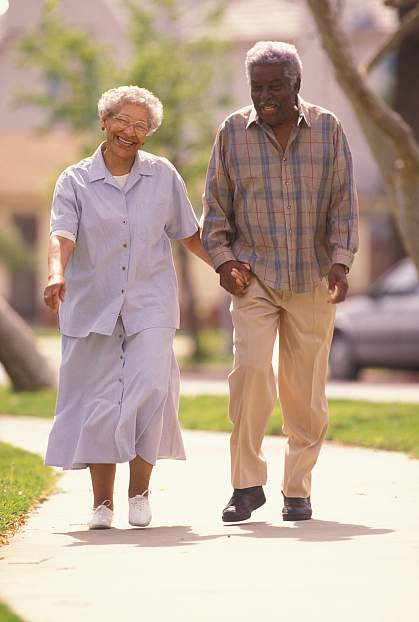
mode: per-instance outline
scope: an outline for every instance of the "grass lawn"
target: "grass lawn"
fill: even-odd
[[[330,421],[327,439],[347,444],[383,449],[406,452],[413,457],[419,458],[419,405],[403,403],[378,403],[363,401],[339,400],[329,400]],[[197,429],[231,431],[231,425],[227,417],[228,401],[227,396],[199,396],[195,397],[182,397],[180,416],[184,428]],[[278,404],[267,425],[267,434],[280,435],[281,431],[282,421]]]
[[[327,438],[342,443],[405,452],[419,459],[419,405],[403,403],[377,403],[364,401],[330,400],[330,424]],[[181,396],[180,418],[184,428],[220,431],[229,431],[231,427],[227,414],[228,404],[228,396],[202,396],[193,397],[189,396]],[[0,387],[0,414],[29,415],[48,417],[53,415],[55,403],[55,394],[51,390],[23,393],[14,393],[8,388]],[[278,405],[268,424],[267,434],[281,434],[281,419]]]
[[[15,614],[5,605],[1,603],[0,604],[0,622],[23,622],[21,618],[20,618]]]
[[[53,469],[45,466],[40,456],[25,451],[5,443],[0,442],[0,542],[5,541],[7,535],[20,525],[24,520],[25,515],[36,502],[51,491],[56,481],[57,476]]]

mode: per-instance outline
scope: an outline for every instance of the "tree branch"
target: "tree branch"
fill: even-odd
[[[402,40],[407,36],[416,30],[419,26],[419,5],[409,12],[405,18],[401,21],[400,26],[397,31],[387,38],[383,45],[376,52],[368,62],[365,67],[365,71],[368,73],[382,61],[389,52],[398,47]]]
[[[417,4],[417,0],[384,0],[384,5],[394,8],[398,9],[407,7],[411,6],[412,8]]]
[[[335,68],[337,79],[357,111],[361,108],[366,111],[370,122],[372,122],[381,129],[394,145],[401,160],[408,162],[419,170],[419,146],[414,137],[410,126],[405,123],[399,114],[389,108],[371,89],[365,80],[365,74],[358,69],[346,35],[337,23],[334,11],[329,0],[307,0],[321,36],[323,46]]]

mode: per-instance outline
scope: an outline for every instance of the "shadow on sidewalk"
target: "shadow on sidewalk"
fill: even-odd
[[[278,526],[263,522],[251,522],[235,526],[248,532],[246,533],[238,534],[243,537],[249,537],[273,539],[278,538],[289,538],[301,541],[314,542],[340,541],[349,540],[359,536],[381,535],[395,532],[391,529],[377,529],[362,525],[350,524],[312,519],[308,521],[301,521],[291,522],[286,526]]]
[[[368,536],[394,533],[393,529],[377,529],[361,525],[340,523],[331,521],[313,520],[279,525],[262,522],[251,522],[232,525],[225,525],[226,533],[221,530],[215,534],[201,535],[193,531],[192,527],[183,525],[141,528],[100,530],[96,531],[77,531],[61,533],[77,540],[67,546],[71,547],[107,545],[132,545],[142,547],[166,547],[194,545],[221,538],[254,538],[273,539],[284,538],[307,542],[321,542],[350,540],[359,536]]]

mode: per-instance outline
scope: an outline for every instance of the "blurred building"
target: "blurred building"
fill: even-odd
[[[352,291],[363,291],[375,276],[400,256],[402,251],[386,205],[382,180],[350,106],[336,82],[332,68],[320,44],[319,36],[304,0],[228,0],[225,15],[215,34],[232,43],[227,63],[231,64],[231,93],[234,104],[227,110],[219,112],[219,121],[231,110],[249,103],[248,87],[244,73],[244,58],[247,50],[258,40],[283,40],[296,44],[303,62],[302,97],[332,110],[342,121],[354,155],[355,171],[361,206],[361,249],[351,273]],[[79,145],[75,137],[64,130],[40,134],[37,130],[43,118],[38,110],[14,107],[14,96],[19,89],[37,86],[37,72],[19,69],[16,65],[15,45],[18,38],[38,21],[44,4],[43,0],[13,0],[8,12],[0,17],[0,121],[3,147],[0,153],[0,226],[10,221],[20,228],[26,240],[37,249],[38,267],[36,280],[20,275],[9,275],[0,265],[0,291],[20,313],[29,319],[41,318],[43,313],[41,292],[46,276],[46,254],[50,198],[54,181],[59,171],[79,158]],[[129,56],[122,5],[122,0],[96,0],[93,12],[91,4],[82,0],[61,0],[60,9],[68,25],[87,30],[97,40],[111,45],[121,62]],[[378,0],[353,0],[338,4],[341,8],[341,20],[351,40],[353,49],[359,60],[366,60],[397,25],[397,14]],[[225,300],[216,275],[198,261],[192,261],[200,308],[205,315],[212,315]],[[183,37],[200,36],[202,27],[197,16],[202,5],[212,5],[209,1],[183,0],[188,9],[183,24]],[[384,93],[390,88],[391,66],[387,63],[374,75],[375,89]]]

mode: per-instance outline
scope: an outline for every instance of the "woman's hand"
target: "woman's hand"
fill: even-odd
[[[64,300],[66,288],[66,283],[63,275],[55,275],[50,277],[44,291],[44,302],[54,313],[58,312],[60,302],[63,302]]]

